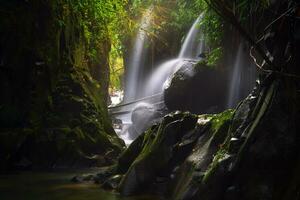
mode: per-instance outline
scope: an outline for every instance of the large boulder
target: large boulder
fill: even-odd
[[[174,115],[169,115],[165,117],[165,118],[159,126],[156,126],[146,132],[144,136],[144,142],[143,147],[135,159],[126,173],[120,184],[120,190],[121,194],[125,195],[129,195],[134,194],[141,190],[147,189],[150,184],[156,181],[156,178],[161,177],[167,176],[164,172],[165,170],[167,174],[169,170],[166,170],[170,167],[175,167],[169,165],[173,158],[179,159],[181,158],[175,155],[180,152],[180,147],[179,147],[181,139],[184,137],[184,133],[191,131],[195,128],[197,121],[197,116],[185,113],[177,113]]]
[[[215,113],[220,112],[225,109],[227,98],[228,84],[227,77],[227,73],[215,67],[208,66],[202,61],[198,62],[190,60],[185,60],[177,72],[166,81],[164,92],[164,97],[165,103],[168,109],[173,110],[186,110],[197,114],[204,113]]]

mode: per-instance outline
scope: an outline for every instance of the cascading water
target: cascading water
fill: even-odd
[[[201,35],[199,44],[198,45],[196,53],[196,58],[198,55],[198,58],[200,54],[204,53],[205,49],[205,45],[204,36],[202,32],[200,32]]]
[[[196,60],[201,59],[197,56],[204,51],[204,44],[203,35],[202,35],[199,27],[199,23],[202,18],[201,14],[194,22],[187,35],[182,46],[178,57],[165,62],[159,66],[157,68],[151,75],[148,79],[145,85],[144,90],[144,96],[148,96],[159,93],[163,92],[163,86],[167,79],[174,73],[179,69],[185,59],[191,59]],[[200,42],[196,42],[198,38],[200,38]]]
[[[230,76],[230,82],[228,96],[227,104],[227,108],[232,108],[236,106],[240,100],[241,100],[246,97],[247,93],[248,95],[255,83],[256,77],[256,72],[255,67],[244,50],[244,44],[240,43],[236,54],[235,61],[233,68],[233,70]]]
[[[142,18],[138,32],[136,36],[135,43],[131,53],[131,56],[129,62],[129,67],[125,85],[125,92],[124,101],[127,102],[135,100],[137,94],[138,78],[140,71],[141,67],[145,64],[143,64],[144,58],[147,52],[145,47],[148,40],[147,33],[151,24],[151,19],[152,7],[147,10],[147,11]]]
[[[241,78],[242,60],[242,55],[243,47],[241,43],[238,48],[238,49],[235,60],[234,67],[232,72],[230,86],[228,100],[227,107],[230,108],[234,107],[237,103],[240,98],[240,90]]]
[[[195,21],[189,31],[181,48],[178,58],[188,58],[193,59],[197,58],[199,52],[198,51],[199,48],[202,48],[204,43],[202,39],[203,39],[202,34],[201,37],[200,43],[196,42],[201,32],[199,26],[199,22],[201,21],[202,17],[202,15],[200,15]],[[200,53],[202,53],[201,51]]]
[[[145,96],[149,96],[163,92],[162,91],[162,87],[164,83],[168,78],[168,77],[176,71],[178,64],[180,61],[180,59],[173,59],[168,61],[167,61],[162,64],[154,71],[146,82],[145,86],[144,95]]]
[[[137,95],[138,76],[141,69],[144,65],[142,62],[146,53],[145,48],[145,44],[147,40],[146,32],[144,32],[150,28],[151,13],[152,9],[149,9],[145,16],[141,20],[141,27],[137,35],[130,62],[130,66],[125,87],[125,103],[136,100],[136,96],[142,96],[146,97],[163,92],[163,86],[170,76],[178,70],[185,60],[199,60],[198,55],[204,51],[204,47],[203,36],[199,37],[201,32],[198,25],[202,17],[201,15],[196,19],[188,33],[183,44],[180,52],[177,58],[165,62],[159,66],[157,68],[148,78],[143,87],[143,95]],[[134,106],[130,106],[131,112],[130,114],[126,114],[119,117],[125,124],[124,128],[120,133],[121,138],[125,140],[126,144],[130,144],[140,132],[139,131],[146,127],[139,127],[143,124],[144,120],[148,126],[159,117],[158,107],[156,105],[162,101],[163,97],[162,94],[152,105],[142,102]],[[137,122],[132,118],[137,115],[139,116]],[[201,39],[199,43],[197,43],[197,38]],[[141,115],[141,110],[145,114]]]

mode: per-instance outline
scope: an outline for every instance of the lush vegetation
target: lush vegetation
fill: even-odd
[[[122,34],[118,33],[118,35],[123,35],[123,37],[116,37],[113,43],[111,51],[111,88],[118,89],[122,89],[122,75],[124,71],[122,69],[126,63],[120,61],[131,49],[131,45],[128,45],[128,40],[134,40],[135,34],[139,27],[139,23],[141,18],[148,8],[152,6],[153,10],[151,14],[153,19],[151,22],[151,29],[148,30],[147,34],[150,40],[150,46],[156,44],[157,48],[161,48],[154,51],[168,51],[168,50],[177,54],[189,28],[196,18],[202,13],[203,18],[198,26],[202,29],[205,36],[204,38],[198,38],[198,40],[204,39],[209,47],[208,57],[208,63],[212,65],[216,63],[222,56],[221,42],[223,35],[223,23],[221,19],[213,10],[209,8],[204,0],[182,1],[184,0],[173,1],[169,0],[165,1],[160,1],[135,0],[128,2],[126,20],[120,20],[119,23],[126,23],[126,31],[122,30]],[[176,49],[171,49],[176,46]]]

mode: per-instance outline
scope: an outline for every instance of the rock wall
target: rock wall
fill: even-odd
[[[110,163],[122,149],[124,144],[117,136],[112,128],[107,114],[105,101],[107,93],[109,67],[107,62],[110,45],[109,38],[104,29],[100,38],[87,35],[88,27],[83,26],[84,17],[78,10],[77,2],[61,1],[24,1],[14,0],[0,3],[0,88],[1,92],[0,107],[0,164],[1,168],[27,167],[34,166],[52,167],[67,166],[89,166],[89,165]]]

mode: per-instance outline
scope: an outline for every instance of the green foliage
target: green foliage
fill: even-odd
[[[57,25],[67,29],[69,24],[70,26],[70,21],[79,21],[75,24],[72,24],[78,27],[74,27],[77,31],[82,32],[84,37],[89,48],[89,54],[93,59],[97,56],[96,52],[100,47],[103,40],[109,40],[113,44],[118,44],[124,28],[125,22],[123,22],[127,20],[127,15],[124,8],[127,2],[126,0],[112,0],[108,1],[88,0],[83,1],[83,0],[65,0],[54,3],[54,10],[62,10],[62,14],[58,15],[57,20]]]
[[[208,6],[204,0],[200,0],[186,1],[180,0],[176,2],[175,8],[171,12],[171,16],[170,29],[182,33],[182,41],[188,30],[195,19],[202,13],[202,18],[198,26],[201,28],[204,38],[206,44],[209,48],[207,53],[209,54],[208,63],[210,65],[215,65],[219,60],[222,56],[222,52],[221,43],[224,33],[223,28],[223,22],[221,18]]]
[[[190,27],[190,26],[193,22],[201,13],[205,11],[206,7],[205,4],[204,5],[202,1],[190,1],[178,0],[174,6],[174,9],[171,10],[171,17],[170,26],[176,31],[180,32],[182,34],[182,38]]]
[[[223,49],[222,47],[218,47],[214,49],[213,49],[208,56],[207,63],[208,66],[215,66],[222,57],[223,53]]]
[[[116,71],[119,72],[120,64],[119,60],[115,61],[114,60],[122,56],[122,42],[121,42],[131,29],[129,25],[131,21],[125,8],[127,4],[127,0],[112,0],[108,1],[90,0],[64,0],[60,1],[54,1],[52,4],[53,9],[58,16],[55,16],[57,28],[61,30],[62,34],[66,37],[65,46],[69,50],[66,54],[66,56],[74,66],[85,68],[89,67],[92,73],[92,77],[101,82],[104,87],[100,89],[106,90],[106,80],[99,79],[99,74],[104,78],[108,76],[109,71],[104,71],[105,66],[117,64],[116,66],[111,66],[112,77],[111,77],[113,88],[119,88],[120,86],[119,73],[115,74]]]
[[[111,53],[110,60],[110,89],[113,91],[117,90],[121,90],[122,88],[122,79],[124,72],[124,66],[122,57],[121,57],[117,54],[118,55]]]
[[[204,13],[203,18],[200,23],[205,37],[206,42],[211,46],[216,48],[220,47],[221,43],[221,40],[223,36],[224,31],[223,30],[223,24],[222,20],[215,12],[208,8],[207,7]]]

